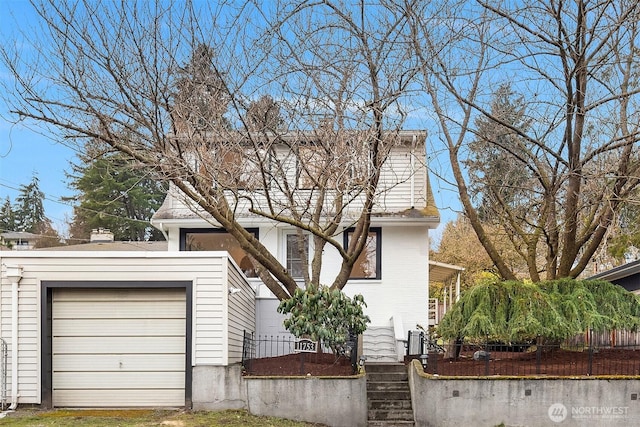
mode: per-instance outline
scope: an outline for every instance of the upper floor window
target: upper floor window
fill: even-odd
[[[338,141],[328,150],[321,145],[315,145],[311,144],[299,147],[297,153],[297,185],[299,189],[330,188],[341,190],[356,186],[360,187],[367,182],[369,171],[369,155],[361,141],[350,141]]]
[[[249,257],[236,240],[225,229],[180,229],[180,251],[227,251],[247,277],[258,277],[257,273],[253,264]],[[253,234],[257,238],[259,238],[258,229],[256,228],[246,229]]]
[[[372,226],[369,230],[367,240],[364,248],[353,267],[350,275],[350,279],[381,279],[381,228]],[[353,229],[349,229],[344,232],[344,247],[347,247],[354,231]]]
[[[284,234],[285,236],[286,268],[290,275],[295,278],[303,278],[305,265],[308,265],[308,263],[303,262],[306,255],[308,260],[309,246],[309,235],[306,234],[302,236],[294,232]]]

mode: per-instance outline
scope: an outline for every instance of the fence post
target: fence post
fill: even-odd
[[[352,367],[354,373],[357,373],[358,361],[359,356],[358,352],[359,346],[359,336],[352,331],[348,334],[350,335],[351,345],[350,360]]]
[[[591,376],[592,374],[593,351],[593,329],[589,329],[589,346],[588,367],[588,375]]]
[[[489,366],[490,354],[488,350],[488,335],[487,335],[485,340],[485,344],[484,348],[486,353],[485,362],[485,376],[488,376],[489,374]]]
[[[436,350],[433,360],[432,358],[433,366],[433,372],[434,374],[438,374],[438,360],[439,354]]]
[[[536,340],[536,374],[539,375],[541,370],[541,361],[542,345],[541,343],[542,341],[540,336],[538,336]]]
[[[256,357],[255,351],[255,347],[254,332],[250,332],[250,333],[243,329],[243,339],[242,362],[242,366],[244,367],[245,371],[250,372],[251,368],[251,360]]]

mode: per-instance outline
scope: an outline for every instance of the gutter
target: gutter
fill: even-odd
[[[18,368],[18,324],[19,320],[18,309],[18,299],[19,283],[22,277],[22,267],[18,266],[6,266],[6,276],[9,280],[11,284],[11,320],[12,318],[11,332],[11,403],[8,410],[14,410],[17,408],[19,395],[18,390],[18,379],[19,375]]]

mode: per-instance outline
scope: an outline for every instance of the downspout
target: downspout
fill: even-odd
[[[410,180],[410,205],[412,208],[415,207],[415,151],[417,136],[414,134],[412,138],[412,146],[410,160],[411,175]]]
[[[6,275],[11,284],[11,320],[12,318],[11,332],[11,403],[8,410],[16,410],[18,403],[18,375],[18,323],[19,319],[18,312],[18,299],[19,283],[22,277],[22,267],[16,266],[6,266]]]

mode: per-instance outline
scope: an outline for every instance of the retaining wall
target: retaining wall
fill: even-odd
[[[248,407],[250,413],[257,415],[282,417],[297,420],[324,424],[335,427],[363,427],[367,425],[366,375],[360,375],[346,378],[328,377],[245,377],[243,381],[247,384]]]
[[[334,427],[365,427],[367,423],[366,375],[356,375],[349,377],[256,377],[242,376],[240,365],[231,366],[197,366],[193,368],[192,402],[194,410],[247,409],[252,415],[271,416],[322,424]]]
[[[556,425],[561,426],[637,426],[640,418],[640,377],[545,378],[486,377],[480,378],[441,377],[424,374],[418,361],[413,361],[408,372],[416,427],[440,427],[468,425],[493,427],[502,423],[506,426],[528,426],[532,427]]]

